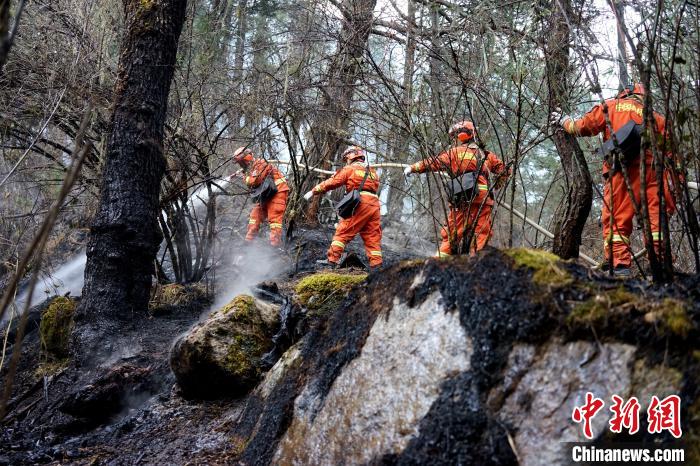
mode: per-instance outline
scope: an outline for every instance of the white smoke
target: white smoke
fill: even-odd
[[[219,309],[240,294],[250,294],[253,286],[272,277],[278,277],[289,269],[290,261],[285,252],[268,244],[265,237],[261,234],[260,239],[249,245],[231,244],[223,259],[224,263],[230,265],[222,267],[223,272],[217,275],[218,289],[211,310]]]

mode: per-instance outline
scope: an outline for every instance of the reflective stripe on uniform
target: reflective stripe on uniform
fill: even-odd
[[[609,236],[609,240],[605,242],[619,243],[623,243],[627,244],[629,243],[629,239],[627,236],[616,234]]]
[[[322,188],[319,186],[321,185],[315,187],[314,186],[313,191],[317,193],[322,193],[324,192]]]
[[[459,159],[462,160],[476,160],[476,158],[474,154],[470,152],[463,152],[459,154],[458,155]]]
[[[481,191],[488,191],[488,185],[482,184],[478,184],[478,189]]]
[[[249,219],[249,224],[255,224],[258,222],[254,219]]]
[[[269,225],[270,229],[280,229],[282,228],[282,224],[280,223],[270,223]]]
[[[451,257],[451,254],[443,252],[438,250],[435,257],[442,258]]]
[[[275,185],[279,185],[286,182],[286,179],[283,177],[276,180],[275,181]]]
[[[364,170],[355,170],[355,174],[364,178],[366,171]],[[374,174],[370,171],[368,176],[367,177],[368,179],[372,179],[372,180],[376,179],[376,175]]]
[[[332,246],[336,246],[339,247],[343,249],[345,248],[345,244],[343,242],[335,240],[333,240],[331,244]]]
[[[575,124],[573,120],[569,119],[564,122],[563,126],[566,132],[572,135],[575,131]]]
[[[658,241],[662,239],[663,237],[662,232],[652,232],[652,240],[654,241]]]
[[[373,197],[377,198],[378,196],[374,193],[366,191],[361,191],[360,194],[365,195],[373,196]]]
[[[370,255],[373,256],[383,257],[382,256],[382,252],[380,251],[370,251]]]

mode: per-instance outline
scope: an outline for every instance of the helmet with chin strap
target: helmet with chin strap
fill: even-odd
[[[253,154],[251,150],[245,147],[240,147],[233,153],[233,161],[241,165],[247,165],[253,161]]]
[[[342,156],[343,160],[347,163],[351,163],[357,160],[361,160],[364,161],[366,157],[365,153],[363,149],[357,146],[350,146],[343,152]]]
[[[466,120],[455,123],[450,129],[449,134],[450,138],[456,138],[462,143],[464,143],[474,139],[476,132],[473,122]]]

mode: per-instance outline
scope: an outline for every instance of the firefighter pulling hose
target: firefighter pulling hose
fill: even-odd
[[[654,248],[659,254],[662,243],[660,224],[660,205],[658,193],[659,185],[653,165],[652,150],[645,150],[643,162],[640,154],[641,136],[636,126],[643,123],[643,97],[646,89],[639,83],[625,88],[614,98],[597,105],[579,119],[575,119],[556,110],[551,116],[551,124],[562,127],[567,133],[577,136],[592,136],[602,133],[604,142],[603,151],[604,160],[603,165],[604,190],[603,197],[602,217],[605,258],[612,254],[612,264],[613,272],[616,276],[627,277],[631,275],[632,255],[630,245],[630,237],[633,231],[634,205],[626,184],[624,171],[628,176],[635,203],[640,204],[641,175],[641,163],[646,164],[646,196]],[[668,170],[664,170],[664,191],[667,211],[669,215],[676,211]],[[656,133],[665,139],[665,118],[654,111],[653,117],[656,127]],[[625,164],[625,171],[618,165]]]
[[[305,194],[304,199],[308,201],[314,196],[344,186],[347,194],[339,204],[339,215],[341,219],[337,226],[332,242],[327,254],[327,259],[317,263],[330,265],[335,267],[339,265],[346,246],[358,233],[362,238],[371,270],[382,266],[381,240],[382,236],[379,197],[379,177],[374,169],[366,165],[366,153],[360,148],[352,145],[342,154],[346,165],[335,173],[332,177],[318,184],[310,191]]]
[[[281,246],[283,221],[289,189],[285,178],[278,169],[263,159],[254,158],[252,151],[245,147],[240,147],[234,152],[233,161],[239,165],[242,171],[236,172],[228,178],[232,179],[237,176],[242,176],[246,185],[250,189],[253,199],[256,203],[250,214],[249,223],[245,240],[250,243],[255,239],[259,232],[262,223],[268,221],[270,230],[269,239],[271,246],[277,247]]]
[[[449,198],[450,211],[447,220],[447,225],[441,229],[442,240],[437,253],[437,257],[447,257],[454,255],[479,251],[486,245],[492,234],[491,213],[494,202],[489,183],[489,174],[495,175],[494,189],[500,189],[507,181],[510,171],[494,153],[482,150],[475,142],[476,130],[472,121],[461,121],[451,127],[449,135],[454,141],[453,147],[435,157],[415,163],[404,170],[406,176],[416,173],[433,172],[445,172],[450,178],[450,182],[445,185]]]

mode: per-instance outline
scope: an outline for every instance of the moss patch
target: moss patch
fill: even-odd
[[[568,325],[578,325],[595,326],[605,322],[612,310],[628,303],[636,303],[638,299],[635,295],[627,291],[622,287],[615,289],[597,293],[589,299],[574,306],[572,311],[567,318]]]
[[[41,353],[43,361],[58,361],[67,358],[69,354],[69,339],[73,325],[73,317],[76,307],[76,303],[72,299],[65,297],[55,297],[42,314],[40,324],[40,337]]]
[[[560,258],[554,254],[546,251],[521,248],[515,248],[504,251],[506,255],[512,258],[518,267],[526,267],[533,270],[533,274],[532,278],[533,282],[541,286],[550,287],[561,287],[572,284],[574,281],[573,277],[565,270],[559,266]]]
[[[271,343],[262,335],[254,334],[238,334],[234,336],[233,343],[229,345],[224,362],[225,369],[233,376],[242,380],[251,379],[257,379],[260,375],[260,369],[257,364],[259,357],[268,351]]]
[[[644,317],[645,321],[658,325],[662,333],[668,335],[675,335],[685,337],[693,328],[693,323],[687,312],[685,303],[679,300],[671,298],[666,298],[659,303],[653,304],[650,311],[646,313]]]
[[[200,301],[204,301],[208,300],[207,291],[205,285],[200,283],[188,285],[174,283],[156,287],[153,295],[149,303],[149,310],[155,314],[164,312],[174,308],[190,307]]]
[[[237,316],[237,320],[242,320],[250,321],[255,314],[256,309],[254,299],[252,296],[246,295],[239,295],[218,311],[222,314],[226,315],[232,312]]]
[[[300,304],[313,312],[322,313],[330,312],[337,308],[352,287],[364,281],[368,275],[364,274],[354,275],[334,273],[318,273],[304,278],[299,282],[295,288],[295,293]]]

